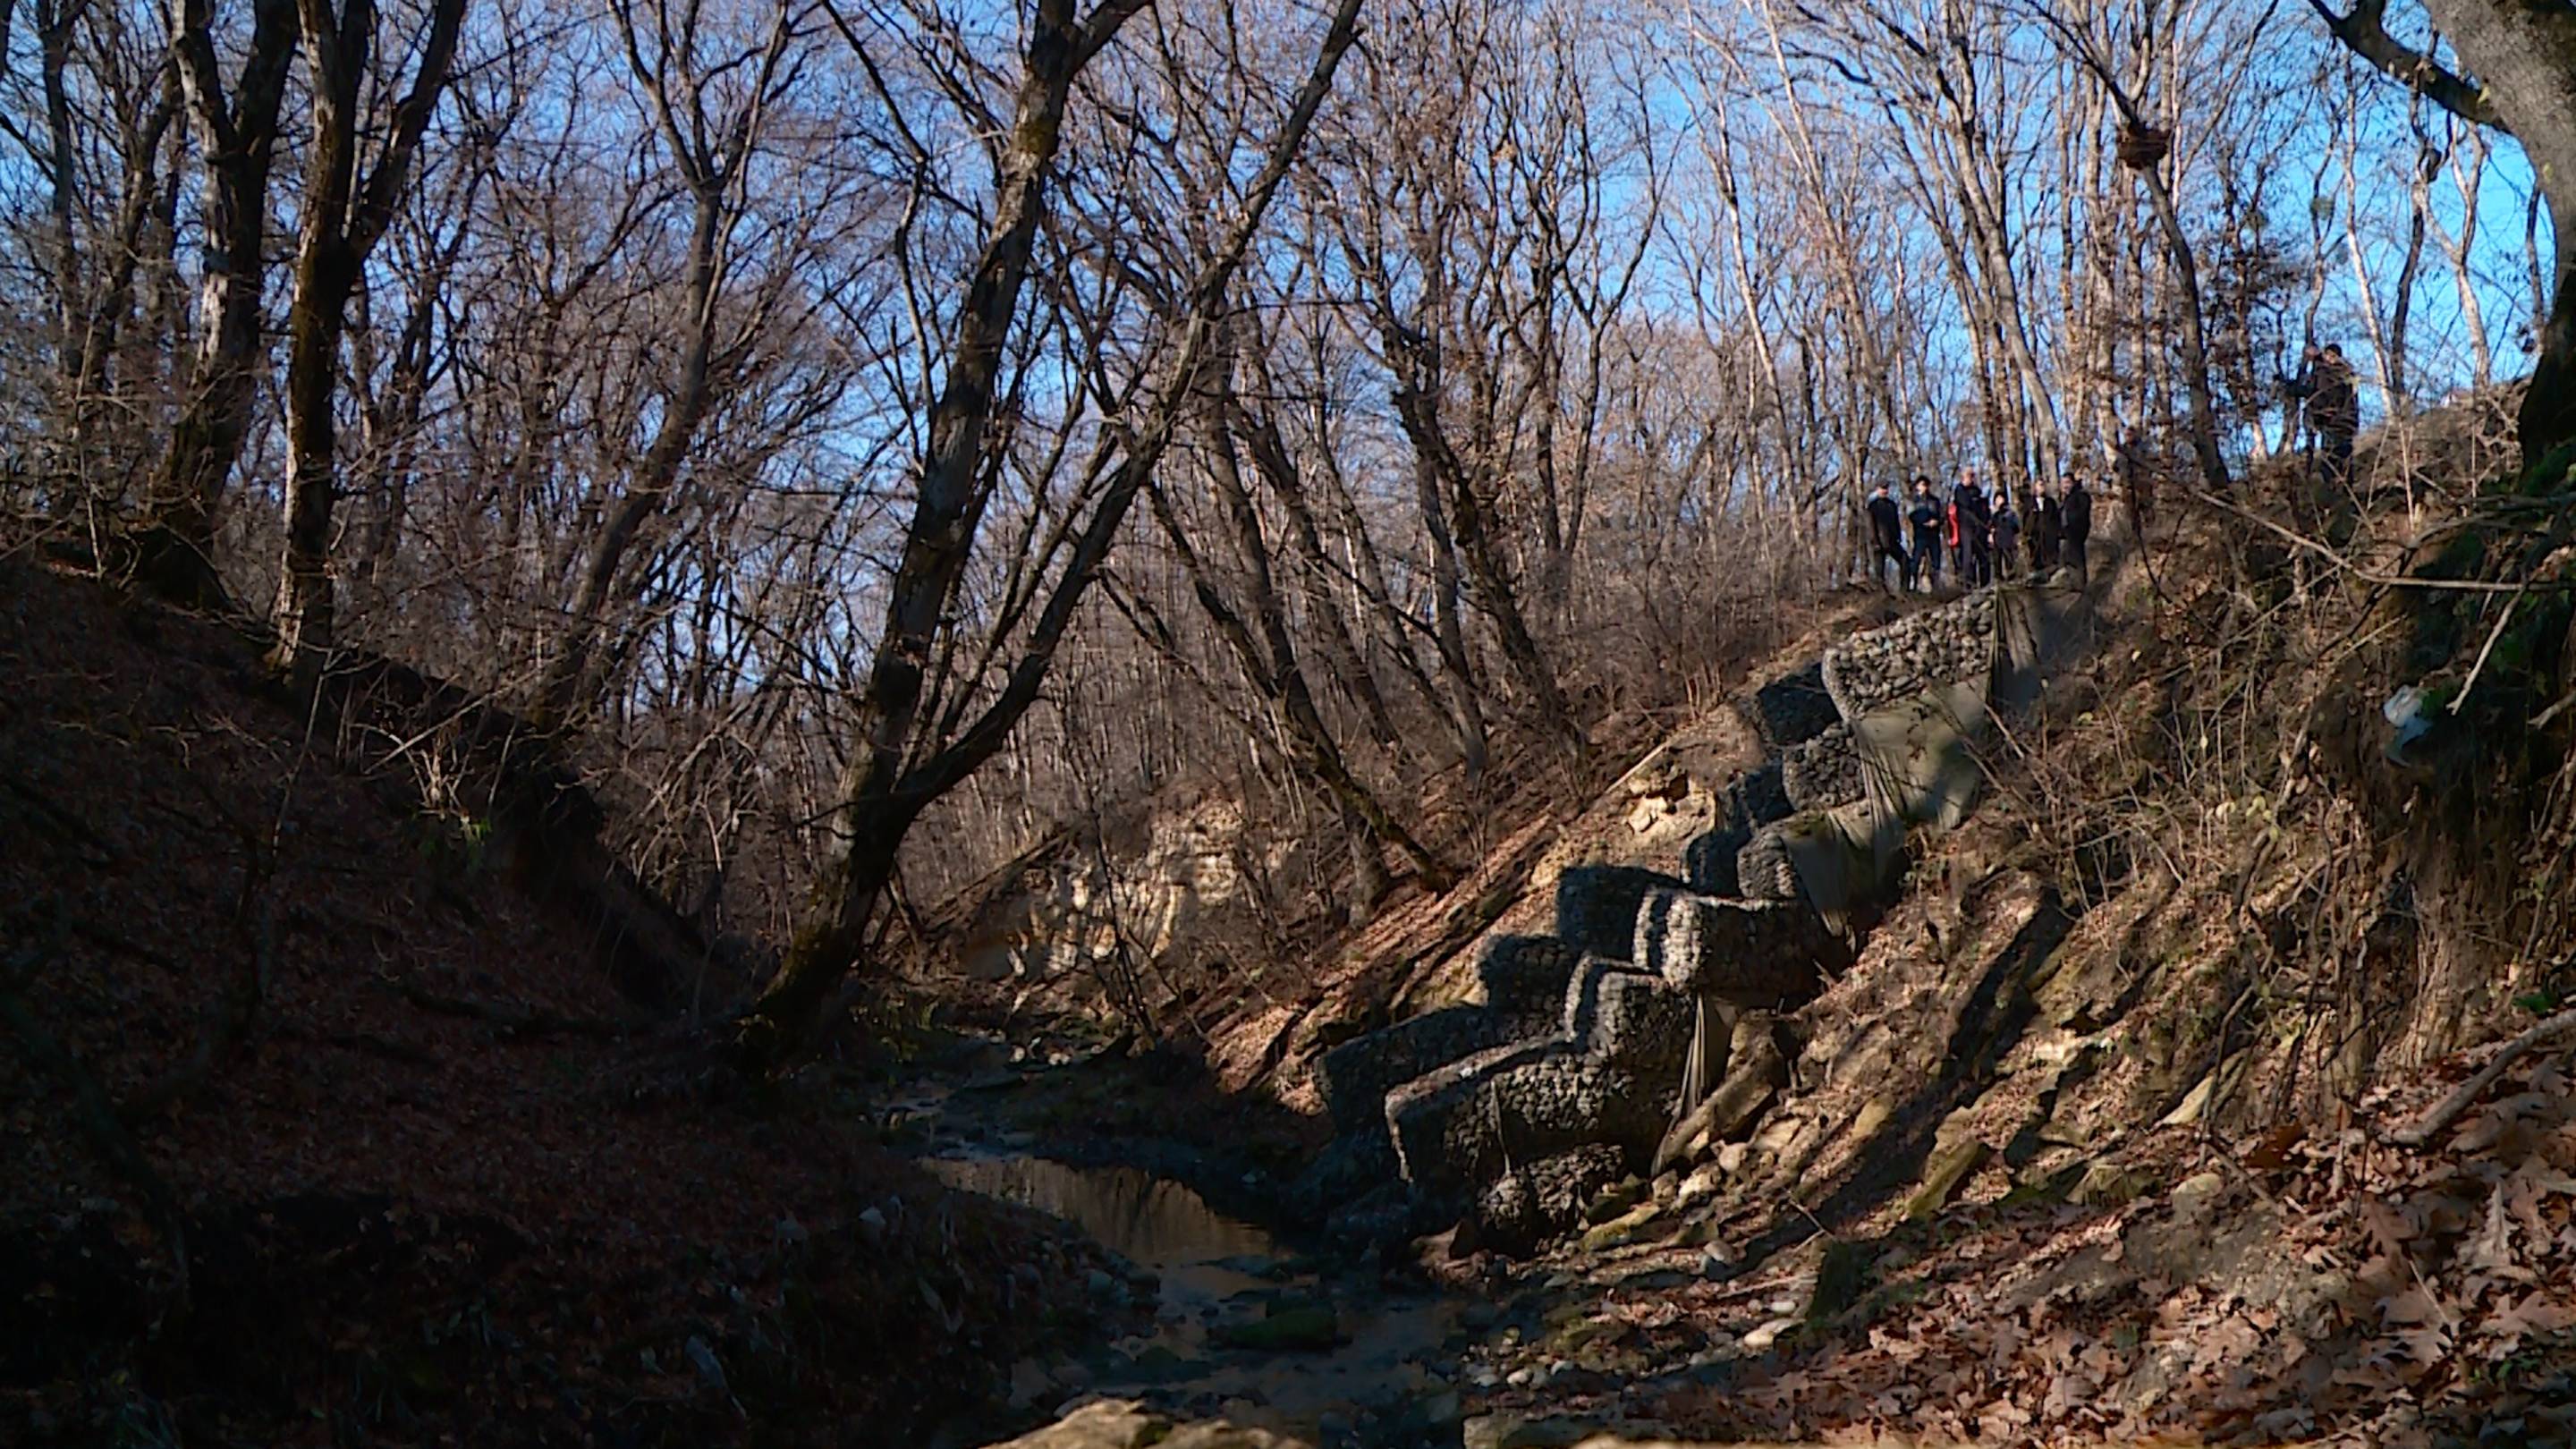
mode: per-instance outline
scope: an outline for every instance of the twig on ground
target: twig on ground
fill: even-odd
[[[2392,1134],[2390,1140],[2402,1146],[2418,1149],[2455,1122],[2496,1081],[2511,1064],[2534,1047],[2576,1029],[2576,1008],[2542,1020],[2508,1043],[2488,1065],[2459,1086],[2416,1123]]]

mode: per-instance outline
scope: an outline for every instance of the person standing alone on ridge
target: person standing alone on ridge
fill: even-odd
[[[1871,570],[1874,579],[1884,584],[1888,564],[1895,564],[1899,591],[1910,592],[1913,584],[1913,563],[1904,550],[1902,520],[1889,483],[1881,482],[1867,501],[1873,554]]]
[[[1932,483],[1928,477],[1918,475],[1913,481],[1913,496],[1907,515],[1912,531],[1914,575],[1927,593],[1937,592],[1941,567],[1942,537],[1942,511],[1933,494]]]
[[[2345,359],[2339,344],[2328,344],[2322,348],[2308,348],[2301,373],[2285,385],[2289,397],[2305,400],[2306,419],[2315,451],[2321,462],[2315,481],[2325,487],[2343,491],[2350,483],[2353,446],[2359,423],[2358,397],[2353,371]]]

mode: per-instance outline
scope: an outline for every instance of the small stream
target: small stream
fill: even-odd
[[[1026,1360],[1011,1367],[1011,1408],[1030,1418],[1094,1395],[1141,1399],[1175,1414],[1218,1417],[1299,1437],[1327,1449],[1402,1449],[1459,1444],[1460,1399],[1452,1380],[1472,1327],[1492,1323],[1491,1307],[1460,1295],[1389,1289],[1372,1268],[1300,1254],[1260,1227],[1219,1213],[1188,1185],[1129,1165],[1078,1165],[1044,1156],[1042,1145],[1013,1133],[988,1134],[957,1118],[965,1104],[952,1097],[932,1108],[930,1119],[970,1129],[961,1135],[938,1131],[923,1165],[949,1184],[1063,1218],[1133,1266],[1123,1282],[1096,1274],[1092,1289],[1110,1303],[1152,1309],[1152,1328],[1051,1361]]]

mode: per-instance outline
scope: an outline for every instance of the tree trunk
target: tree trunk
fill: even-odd
[[[2348,15],[2325,11],[2326,23],[2340,41],[2381,70],[2468,121],[2506,127],[2520,141],[2550,210],[2555,245],[2549,302],[2538,326],[2540,351],[2521,406],[2517,429],[2525,460],[2536,460],[2563,443],[2576,442],[2576,275],[2576,9],[2558,0],[2425,0],[2435,26],[2474,77],[2474,82],[2394,39],[2382,25],[2387,0],[2360,0]]]
[[[394,109],[377,163],[361,183],[357,171],[362,132],[372,129],[357,112],[371,75],[377,15],[371,0],[350,0],[336,17],[328,0],[300,0],[312,123],[297,264],[297,286],[289,317],[288,420],[289,491],[271,667],[309,684],[333,644],[335,596],[330,570],[330,546],[337,481],[335,454],[339,359],[350,297],[359,284],[365,259],[390,223],[414,154],[452,61],[466,0],[436,0],[411,87]]]
[[[295,0],[255,0],[249,49],[233,99],[227,100],[205,0],[181,0],[171,42],[205,165],[203,228],[206,242],[199,292],[197,345],[139,545],[141,577],[165,596],[206,608],[227,602],[214,563],[216,529],[231,474],[249,425],[258,374],[267,363],[263,324],[268,192],[279,117],[296,37]]]
[[[949,367],[932,415],[922,478],[874,656],[857,702],[856,739],[825,820],[826,842],[807,917],[735,1040],[745,1067],[769,1071],[804,1053],[819,1034],[823,1010],[862,955],[867,929],[892,878],[902,841],[922,810],[961,783],[1002,747],[1036,697],[1065,631],[1110,549],[1129,506],[1158,465],[1201,365],[1221,300],[1356,34],[1359,0],[1341,0],[1318,56],[1239,212],[1190,290],[1160,402],[1138,425],[997,698],[961,733],[944,743],[915,735],[930,660],[938,648],[948,604],[971,560],[987,488],[980,467],[1006,343],[1022,288],[1072,85],[1080,69],[1146,1],[1109,0],[1083,25],[1060,0],[1044,0],[1031,40],[983,248],[970,272],[952,330]]]

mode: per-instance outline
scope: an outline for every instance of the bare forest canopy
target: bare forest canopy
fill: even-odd
[[[2169,457],[2217,478],[2299,442],[2279,384],[2311,341],[2342,341],[2376,413],[2542,368],[2522,416],[2526,447],[2567,438],[2568,250],[2537,176],[2575,176],[2576,21],[2507,0],[2433,0],[2431,13],[2231,0],[1769,0],[961,3],[944,0],[391,0],[0,0],[0,501],[25,536],[266,624],[275,669],[302,685],[360,656],[392,657],[486,695],[565,744],[613,805],[627,856],[706,924],[792,941],[766,1013],[778,1046],[910,903],[939,899],[1056,826],[1165,789],[1230,791],[1334,843],[1314,887],[1362,909],[1393,879],[1445,883],[1481,848],[1473,802],[1500,771],[1580,768],[1604,721],[1683,702],[1721,667],[1726,639],[1857,569],[1859,496],[1879,479],[1976,465],[2005,485]]]

